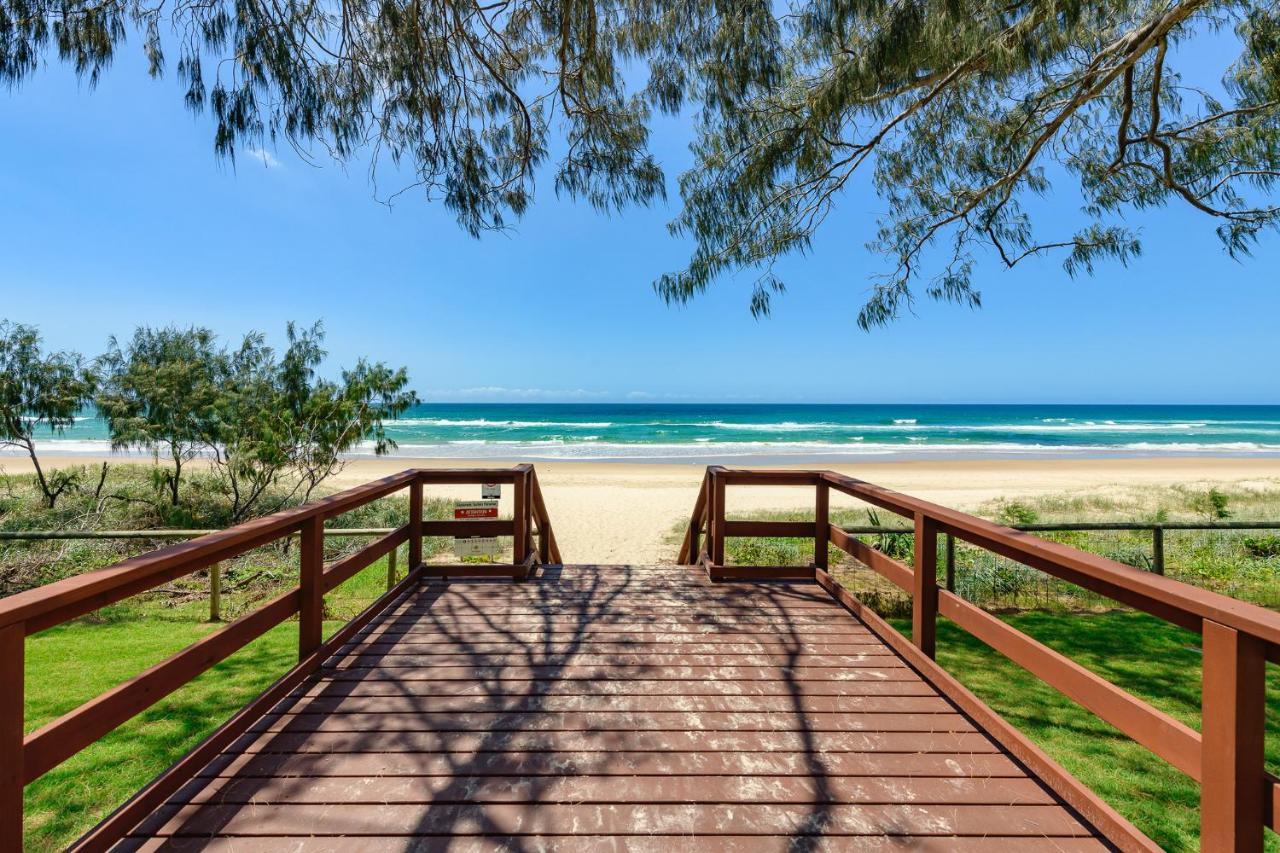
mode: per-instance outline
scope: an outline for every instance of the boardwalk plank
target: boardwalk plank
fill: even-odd
[[[638,712],[545,712],[395,713],[378,714],[337,712],[320,714],[288,713],[254,726],[252,730],[306,732],[406,732],[410,731],[441,732],[532,732],[703,731],[726,732],[962,732],[975,731],[970,720],[956,713],[813,713],[798,721],[789,714],[762,713]]]
[[[276,851],[455,850],[728,851],[913,849],[927,851],[1100,850],[1094,831],[867,628],[813,584],[711,583],[697,570],[681,568],[573,567],[539,570],[529,582],[433,580],[376,620],[144,822],[121,849]]]
[[[1088,835],[1088,831],[1061,807],[1036,805],[841,805],[562,804],[408,805],[343,803],[340,808],[331,805],[269,804],[246,807],[213,804],[181,806],[172,816],[163,808],[156,815],[154,835],[206,836],[211,834],[244,835],[330,836],[451,834],[456,835],[539,835],[754,834],[758,835],[819,834],[830,836],[966,835],[1055,836]]]
[[[434,806],[499,803],[552,804],[626,803],[765,804],[894,804],[909,800],[916,805],[961,804],[1010,805],[1051,805],[1055,800],[1035,781],[1023,778],[962,778],[802,776],[686,776],[630,777],[585,775],[529,777],[521,776],[473,776],[463,767],[453,776],[413,777],[307,777],[233,778],[175,798],[177,802],[223,804],[421,804]]]
[[[578,775],[661,776],[695,773],[705,776],[755,774],[763,776],[900,776],[983,778],[1025,778],[1025,773],[1005,755],[992,753],[832,753],[814,756],[801,753],[717,752],[693,753],[632,752],[456,753],[369,753],[314,754],[253,753],[231,756],[207,768],[203,775],[254,777],[337,776],[370,777],[407,776],[454,776],[462,766],[469,775],[566,776]]]
[[[895,836],[891,842],[877,836],[825,838],[808,836],[799,843],[791,836],[598,836],[535,836],[487,836],[481,837],[421,836],[412,838],[383,836],[331,838],[319,837],[289,838],[285,848],[280,837],[189,838],[175,837],[137,840],[127,849],[141,851],[188,851],[197,849],[217,853],[278,853],[283,849],[297,853],[383,853],[392,849],[398,853],[493,853],[524,849],[533,853],[570,849],[578,853],[792,853],[798,846],[812,853],[882,853],[904,849],[921,853],[1022,853],[1033,848],[1037,853],[1099,853],[1113,849],[1094,839],[1074,837],[1036,837],[1032,848],[1026,837]]]

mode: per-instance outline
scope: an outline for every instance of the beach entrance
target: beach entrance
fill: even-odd
[[[1154,844],[934,661],[939,616],[971,633],[1202,784],[1203,849],[1261,851],[1264,825],[1276,828],[1280,786],[1263,765],[1264,669],[1280,659],[1280,615],[832,472],[706,469],[675,566],[564,564],[533,466],[503,469],[417,469],[0,601],[1,849],[20,848],[23,787],[273,627],[297,618],[299,664],[79,842],[78,849],[507,849],[774,850],[793,849],[1067,850],[1156,849]],[[300,536],[299,585],[81,707],[23,735],[23,638],[266,543]],[[1204,657],[1203,725],[1197,732],[950,592],[938,579],[942,536],[988,550],[1202,634]],[[324,563],[325,521],[378,498],[409,493],[410,522],[342,560]],[[404,544],[409,572],[374,604],[324,638],[325,593]],[[914,530],[911,565],[828,522],[832,491],[909,519]],[[424,521],[422,492],[430,486],[496,482],[514,491],[512,519]],[[911,628],[902,634],[826,571],[832,545],[911,596]],[[726,520],[726,493],[737,485],[812,488],[814,518],[803,522]],[[424,536],[510,536],[513,558],[507,565],[423,562]],[[726,538],[811,537],[813,560],[790,567],[727,565]]]

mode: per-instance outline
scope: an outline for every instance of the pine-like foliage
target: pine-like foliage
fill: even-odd
[[[1122,215],[1172,202],[1189,205],[1207,216],[1232,255],[1246,254],[1262,230],[1275,226],[1280,209],[1268,203],[1280,168],[1280,14],[1275,3],[1147,0],[998,2],[941,0],[809,0],[789,10],[778,76],[708,110],[696,145],[697,167],[682,177],[685,206],[672,230],[692,237],[697,245],[687,269],[660,278],[658,291],[671,301],[687,301],[728,270],[760,269],[751,308],[767,313],[770,295],[783,287],[771,270],[777,257],[804,249],[856,174],[868,170],[885,211],[870,247],[889,261],[857,319],[864,329],[887,322],[911,304],[916,283],[931,297],[976,305],[980,297],[971,279],[977,261],[989,255],[1010,267],[1031,256],[1059,250],[1067,273],[1088,272],[1099,259],[1129,260],[1141,247]],[[1076,179],[1068,194],[1084,196],[1084,225],[1073,234],[1039,234],[1025,205],[1029,197],[1051,195],[1050,173]],[[1234,31],[1241,53],[1210,89],[1182,79],[1173,59]]]
[[[652,111],[677,112],[690,98],[700,106],[695,167],[680,179],[684,206],[671,228],[695,243],[689,265],[656,281],[657,292],[673,303],[689,300],[727,272],[757,271],[751,309],[762,314],[784,283],[772,273],[776,259],[805,249],[831,210],[861,170],[869,173],[883,213],[870,247],[888,262],[858,320],[866,328],[888,321],[910,304],[917,286],[935,298],[978,304],[972,273],[987,258],[1009,265],[1056,250],[1072,275],[1108,258],[1125,262],[1141,250],[1126,214],[1171,203],[1190,205],[1210,219],[1231,254],[1243,254],[1280,213],[1269,201],[1280,166],[1280,8],[1262,0],[1026,0],[790,0],[359,0],[0,0],[0,81],[21,82],[51,49],[92,81],[130,34],[139,33],[155,74],[174,45],[189,107],[213,112],[216,150],[228,157],[246,143],[282,137],[305,148],[317,143],[344,161],[365,148],[408,169],[428,196],[442,199],[471,234],[498,227],[527,210],[539,169],[554,172],[556,189],[607,211],[663,196],[664,175],[647,148]],[[1073,181],[1064,196],[1084,199],[1083,220],[1076,233],[1044,234],[1034,226],[1027,201],[1053,192],[1049,175]],[[1184,80],[1177,66],[1202,44],[1234,39],[1239,55],[1214,81]]]

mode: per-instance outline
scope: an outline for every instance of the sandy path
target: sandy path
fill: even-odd
[[[845,464],[828,467],[943,504],[964,509],[991,499],[1049,493],[1105,493],[1147,485],[1195,485],[1226,484],[1280,487],[1280,459],[1173,458],[1167,459],[918,461]],[[617,463],[539,462],[536,468],[565,560],[572,562],[621,563],[657,563],[673,557],[672,547],[663,543],[669,531],[691,511],[702,476],[702,466]],[[334,482],[336,486],[354,484],[410,467],[495,467],[510,463],[493,460],[471,462],[395,458],[354,460]],[[808,507],[813,503],[812,489],[745,487],[730,489],[727,501],[730,511]],[[0,456],[0,468],[9,473],[26,473],[31,467],[24,457]],[[478,498],[479,487],[432,488],[429,493],[462,498]],[[48,465],[91,464],[95,459],[82,456],[43,459]],[[852,501],[833,495],[833,506],[853,505]],[[510,511],[510,495],[504,495],[504,510]]]

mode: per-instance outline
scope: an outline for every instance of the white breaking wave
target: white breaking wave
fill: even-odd
[[[853,458],[869,456],[934,457],[1028,456],[1051,457],[1180,454],[1280,455],[1280,445],[1249,442],[1159,444],[1144,442],[1116,445],[1091,444],[1063,445],[998,442],[971,444],[912,442],[908,444],[860,442],[784,441],[730,442],[696,439],[691,443],[637,443],[565,441],[558,440],[535,442],[487,441],[477,454],[478,445],[455,442],[444,444],[401,444],[394,455],[405,456],[464,458],[473,457],[578,460],[702,460],[716,458]],[[363,456],[372,452],[370,447],[364,449]]]
[[[705,461],[717,459],[781,458],[822,460],[867,457],[935,458],[1014,457],[1041,457],[1200,455],[1280,455],[1280,443],[1248,442],[1177,442],[1163,443],[1142,441],[1120,444],[1085,443],[1068,445],[1008,442],[965,443],[933,441],[918,435],[906,443],[870,442],[859,436],[847,441],[719,441],[702,436],[689,442],[643,443],[607,442],[595,436],[578,439],[555,438],[532,441],[470,439],[431,443],[401,443],[391,455],[400,457],[479,458],[513,458],[558,460],[672,460]],[[108,440],[53,439],[37,442],[38,451],[45,454],[90,455],[101,456],[113,453]],[[374,445],[365,442],[349,455],[353,457],[372,457]],[[114,452],[125,458],[146,458],[151,455],[146,451]],[[17,448],[0,449],[0,455],[22,455]]]
[[[845,428],[846,425],[830,423],[800,423],[792,421],[788,421],[773,423],[738,423],[718,421],[696,422],[688,424],[669,424],[669,426],[679,426],[706,427],[729,430],[772,432],[807,431]]]
[[[603,421],[532,421],[475,419],[471,420],[456,420],[437,418],[410,418],[387,421],[387,426],[427,426],[489,428],[541,428],[545,427],[576,428],[607,428],[613,426],[613,422]]]

